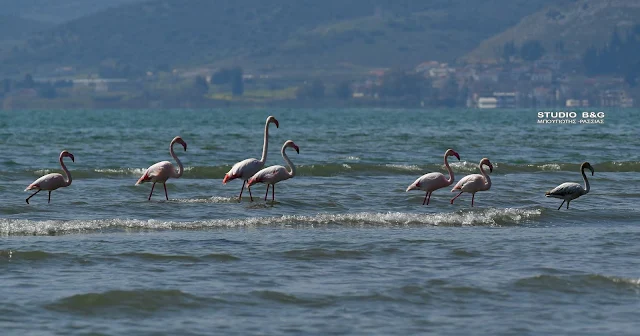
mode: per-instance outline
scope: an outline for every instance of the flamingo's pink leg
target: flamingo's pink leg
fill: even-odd
[[[271,184],[267,184],[267,187],[264,199],[266,201],[270,185]]]
[[[42,190],[40,189],[39,188],[36,192],[31,195],[26,199],[26,203],[29,204],[29,199],[31,198],[39,192]]]
[[[50,203],[51,195],[51,189],[48,193],[48,203]]]
[[[275,183],[272,187],[272,202],[274,202],[275,198]]]
[[[152,186],[152,188],[148,198],[148,200],[150,200],[154,189],[155,185],[156,182],[154,182]]]
[[[472,201],[471,204],[473,208],[474,205],[474,201],[475,193],[473,193],[472,196]]]
[[[429,195],[427,201],[427,203],[425,204],[429,205],[430,199],[430,195],[431,197],[432,192],[429,192],[428,195]]]
[[[462,190],[459,194],[450,200],[450,203],[453,204],[455,199],[459,197],[463,192]]]
[[[166,183],[163,183],[165,193],[166,199],[167,200],[168,200],[168,196],[166,187]]]
[[[423,202],[422,206],[423,204],[424,206],[427,200],[427,196],[429,195],[429,192],[426,192]]]
[[[240,194],[238,200],[241,201],[241,197],[245,186],[246,181],[243,181],[243,183]]]
[[[560,210],[564,204],[566,200],[563,200],[563,201],[559,207],[558,210]]]

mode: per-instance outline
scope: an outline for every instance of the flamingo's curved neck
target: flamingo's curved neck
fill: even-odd
[[[281,150],[282,157],[289,166],[291,170],[289,173],[290,178],[291,177],[294,177],[296,172],[294,164],[291,161],[286,154],[285,150],[287,146],[283,146]]]
[[[182,176],[184,171],[184,168],[181,161],[179,159],[174,152],[173,146],[175,143],[175,141],[172,141],[170,145],[170,153],[173,158],[176,162],[178,166],[178,170],[177,172],[173,171],[173,176],[174,178],[178,178]]]
[[[444,160],[444,162],[449,174],[449,178],[447,180],[448,185],[450,185],[453,183],[454,179],[454,174],[448,162],[448,157],[445,153]]]
[[[481,165],[480,163],[479,168],[485,180],[485,188],[487,188],[487,189],[491,187],[491,180],[489,176],[485,171],[482,164]]]
[[[268,141],[269,121],[267,121],[265,125],[264,133],[263,148],[262,155],[260,161],[263,165],[266,162],[268,149]]]
[[[587,194],[590,190],[590,185],[585,173],[585,167],[583,167],[581,168],[581,172],[585,185],[585,186],[583,194]]]
[[[65,182],[66,186],[67,186],[71,185],[72,181],[72,178],[70,173],[63,161],[63,157],[62,155],[59,157],[59,161],[62,168],[66,176],[66,180]]]

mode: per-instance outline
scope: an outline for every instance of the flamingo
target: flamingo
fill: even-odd
[[[263,168],[267,158],[269,124],[273,122],[278,129],[279,127],[279,122],[275,117],[269,116],[266,120],[265,124],[262,156],[260,160],[253,158],[246,159],[235,164],[232,167],[225,175],[223,180],[223,184],[226,184],[227,182],[240,177],[243,181],[243,183],[238,200],[240,202],[246,181]],[[248,186],[251,201],[253,201],[250,189],[250,186]]]
[[[454,187],[451,192],[460,191],[458,195],[451,199],[450,203],[453,204],[455,199],[459,197],[463,192],[467,192],[472,193],[472,199],[471,206],[474,207],[474,201],[475,193],[479,191],[485,191],[490,189],[491,185],[491,180],[488,174],[483,170],[483,165],[487,165],[492,173],[493,167],[492,163],[491,163],[488,158],[483,158],[480,162],[478,166],[482,174],[474,174],[468,175],[461,179]]]
[[[187,150],[187,144],[180,136],[176,136],[170,143],[170,154],[176,162],[178,166],[178,170],[176,171],[172,163],[168,161],[159,162],[149,167],[144,173],[140,179],[136,182],[136,186],[146,182],[153,182],[152,188],[148,198],[150,200],[156,183],[158,182],[163,183],[166,200],[168,200],[168,196],[166,186],[166,182],[170,177],[179,178],[183,175],[184,169],[182,164],[174,152],[173,146],[176,142],[183,146],[185,151]]]
[[[278,165],[272,166],[262,169],[252,176],[248,181],[248,186],[258,183],[263,183],[267,184],[267,188],[264,200],[266,201],[269,189],[269,186],[272,186],[272,201],[275,201],[275,184],[282,181],[295,177],[295,167],[286,154],[284,150],[288,147],[294,148],[299,155],[299,147],[291,140],[287,140],[282,147],[281,152],[282,156],[287,164],[288,164],[291,170],[290,173],[284,166]]]
[[[413,190],[421,190],[426,192],[423,204],[429,204],[431,194],[434,191],[441,188],[446,187],[452,184],[454,180],[454,174],[448,163],[448,156],[454,156],[460,161],[460,155],[452,149],[448,149],[444,155],[444,162],[449,174],[449,180],[440,172],[434,172],[423,175],[407,188],[406,192]]]
[[[32,190],[37,189],[37,191],[26,198],[26,203],[29,204],[29,199],[35,195],[42,190],[48,190],[48,203],[50,203],[52,191],[62,187],[66,187],[70,186],[72,182],[72,178],[70,172],[66,167],[63,161],[63,157],[70,157],[73,162],[75,162],[73,154],[65,150],[60,153],[59,157],[59,161],[63,171],[66,175],[66,180],[61,174],[57,173],[51,173],[43,176],[39,178],[28,186],[24,191]]]
[[[572,182],[566,182],[559,185],[553,189],[545,193],[545,197],[550,197],[564,199],[558,209],[559,211],[566,200],[567,204],[566,209],[569,209],[569,205],[572,200],[586,194],[590,191],[590,185],[585,174],[585,169],[589,169],[593,177],[594,169],[589,162],[585,162],[581,164],[580,170],[585,184],[584,189],[580,184]]]

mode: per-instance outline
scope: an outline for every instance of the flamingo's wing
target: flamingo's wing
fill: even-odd
[[[149,167],[144,173],[141,178],[137,181],[136,185],[149,181],[156,179],[162,178],[166,176],[170,173],[172,165],[169,161],[163,161],[155,164]]]
[[[436,189],[441,187],[441,182],[446,179],[442,173],[437,172],[433,172],[424,175],[420,177],[413,183],[407,188],[407,191],[416,189],[425,190],[431,190]]]
[[[251,177],[259,171],[263,167],[263,163],[258,160],[254,158],[250,158],[239,162],[233,165],[231,169],[227,172],[225,176],[225,180],[231,180],[237,178],[247,179]]]
[[[577,194],[581,194],[584,188],[580,184],[571,182],[566,182],[561,184],[544,194],[548,197],[563,197],[568,195]]]
[[[283,174],[286,175],[286,168],[282,166],[272,166],[263,169],[258,172],[249,179],[249,185],[262,182],[267,183],[275,183],[283,179]]]
[[[457,190],[461,190],[466,186],[468,186],[475,183],[480,183],[478,182],[484,183],[484,179],[482,175],[478,174],[472,174],[466,176],[459,181],[454,187],[451,191],[453,192]]]
[[[51,190],[56,189],[63,185],[65,181],[63,176],[58,173],[50,173],[39,178],[28,186],[25,191],[36,189]]]

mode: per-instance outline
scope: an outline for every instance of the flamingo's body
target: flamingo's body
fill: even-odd
[[[284,166],[278,165],[272,166],[262,169],[252,176],[248,181],[248,186],[258,183],[263,183],[267,184],[267,190],[265,194],[265,202],[270,186],[272,187],[272,201],[275,201],[275,184],[282,181],[295,177],[295,167],[286,154],[284,150],[288,147],[294,148],[298,154],[299,152],[299,148],[293,141],[289,140],[284,143],[284,144],[281,150],[282,157],[289,166],[291,170],[290,173]]]
[[[163,183],[165,192],[166,199],[168,200],[168,196],[166,186],[166,181],[170,178],[178,178],[182,176],[184,171],[183,165],[174,152],[173,146],[176,142],[183,146],[185,151],[187,150],[187,145],[181,137],[177,136],[170,142],[170,153],[178,165],[178,170],[176,171],[173,164],[168,161],[164,161],[154,164],[147,169],[142,176],[136,183],[135,185],[139,185],[146,182],[151,182],[153,183],[151,191],[148,198],[150,200],[156,183]]]
[[[263,150],[261,159],[260,160],[253,158],[246,159],[233,165],[229,172],[226,173],[223,180],[223,184],[225,184],[229,181],[239,178],[244,181],[241,190],[238,200],[240,201],[246,182],[254,175],[263,168],[267,158],[268,144],[268,134],[269,124],[274,123],[278,129],[279,127],[279,123],[275,117],[269,116],[266,120],[264,132]],[[249,184],[248,188],[251,201],[253,201]]]
[[[460,196],[464,192],[472,193],[472,200],[471,205],[473,208],[474,204],[475,193],[479,191],[485,191],[490,189],[491,185],[491,180],[488,174],[483,170],[483,165],[487,165],[492,173],[493,167],[488,158],[483,158],[479,164],[479,168],[482,174],[474,174],[468,175],[461,179],[454,187],[451,191],[454,192],[459,191],[458,195],[451,199],[450,203],[453,204],[454,200]]]
[[[590,185],[585,174],[584,170],[589,169],[594,175],[594,170],[592,166],[588,162],[584,162],[580,168],[584,183],[585,183],[584,189],[580,184],[572,182],[567,182],[563,183],[551,190],[545,193],[545,197],[549,197],[564,199],[558,209],[559,211],[566,200],[567,203],[566,209],[569,209],[569,205],[571,201],[583,195],[587,194],[590,190]]]
[[[26,199],[26,203],[29,204],[29,199],[42,190],[46,190],[49,192],[48,199],[48,203],[50,203],[51,195],[51,191],[55,190],[62,187],[68,187],[72,182],[72,178],[70,173],[66,167],[63,161],[63,157],[70,157],[74,163],[75,162],[73,154],[65,150],[60,153],[59,160],[61,166],[63,170],[66,175],[66,178],[62,175],[58,173],[51,173],[43,176],[39,178],[28,186],[24,191],[33,190],[38,190]]]
[[[454,180],[454,174],[448,163],[447,156],[454,156],[460,160],[459,154],[452,149],[448,149],[445,153],[444,158],[444,162],[449,174],[448,180],[441,172],[434,172],[426,174],[420,177],[406,189],[407,192],[411,190],[421,190],[426,192],[423,204],[429,204],[431,193],[436,190],[451,185]]]

